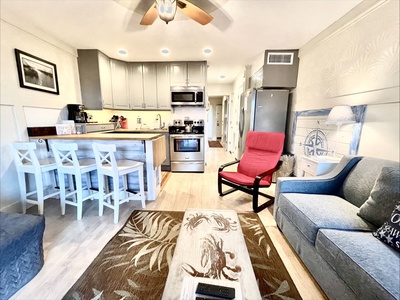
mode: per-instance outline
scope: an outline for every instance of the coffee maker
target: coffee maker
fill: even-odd
[[[88,113],[84,112],[84,105],[78,104],[67,104],[68,114],[68,120],[72,120],[76,123],[86,123],[87,121],[87,114]]]

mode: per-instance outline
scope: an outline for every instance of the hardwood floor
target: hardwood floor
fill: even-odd
[[[45,201],[46,228],[44,238],[45,263],[38,275],[10,299],[61,299],[69,289],[77,280],[110,239],[119,231],[132,211],[141,209],[140,201],[132,201],[121,206],[119,223],[114,225],[112,210],[105,208],[103,217],[98,216],[98,201],[84,201],[83,216],[81,221],[76,220],[76,208],[68,205],[64,216],[60,215],[59,201],[55,198]],[[251,196],[238,191],[223,197],[218,197],[217,186],[217,172],[219,165],[233,160],[232,156],[222,148],[208,148],[207,153],[207,165],[204,173],[171,173],[156,201],[146,201],[146,210],[158,210],[183,211],[187,208],[233,209],[239,212],[252,211]],[[272,215],[272,207],[259,213],[261,219],[274,244],[299,291],[303,299],[326,299],[324,295],[314,281],[278,229]],[[28,213],[37,213],[37,207],[29,208]],[[272,186],[268,192],[275,193]]]

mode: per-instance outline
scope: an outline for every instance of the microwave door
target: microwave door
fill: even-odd
[[[172,102],[175,103],[191,103],[195,102],[195,93],[191,92],[172,92]]]

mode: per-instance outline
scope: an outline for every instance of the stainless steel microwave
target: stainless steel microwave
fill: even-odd
[[[204,106],[204,87],[198,86],[182,87],[174,86],[176,87],[171,87],[171,105],[174,106]]]

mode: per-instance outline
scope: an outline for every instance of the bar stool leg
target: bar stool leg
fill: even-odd
[[[22,210],[24,214],[26,213],[26,209],[27,205],[26,201],[27,197],[26,188],[26,184],[25,173],[21,172],[18,172],[18,178],[20,189],[20,195],[22,203]]]
[[[61,215],[65,215],[66,203],[65,204],[66,196],[66,192],[65,177],[64,173],[60,172],[59,171],[59,176],[60,194],[60,199]],[[69,175],[68,178],[70,178]]]
[[[127,180],[128,176],[127,174],[122,176],[123,182],[123,197],[126,198],[128,197],[128,191],[127,193],[128,187],[128,182]]]
[[[144,166],[141,166],[138,171],[139,183],[140,192],[142,208],[145,208],[145,202],[144,185],[143,167]]]
[[[44,207],[44,198],[43,183],[42,174],[41,172],[39,173],[35,173],[36,189],[37,196],[38,210],[38,214],[43,215]]]
[[[75,188],[74,182],[72,174],[67,174],[68,186],[68,190],[69,192],[73,192]],[[72,194],[72,197],[73,201],[77,201],[76,200],[75,194]],[[65,185],[64,186],[65,188]]]
[[[77,219],[80,220],[82,219],[83,201],[83,193],[82,178],[80,173],[79,173],[75,175],[76,186],[76,190],[77,200],[76,199],[77,207]]]
[[[99,175],[101,176],[98,176],[99,184],[98,182],[99,194],[99,216],[101,216],[103,215],[104,207],[103,201],[105,201],[105,196],[104,192],[105,186],[104,187],[105,177],[107,176],[103,175]]]
[[[86,180],[86,184],[88,191],[89,194],[93,194],[91,181],[90,172],[86,172],[88,173],[85,173]],[[92,196],[91,200],[95,199]]]
[[[114,212],[114,222],[115,224],[118,223],[119,215],[119,195],[120,191],[119,186],[119,177],[117,176],[113,176],[113,198],[114,204],[113,202]]]

